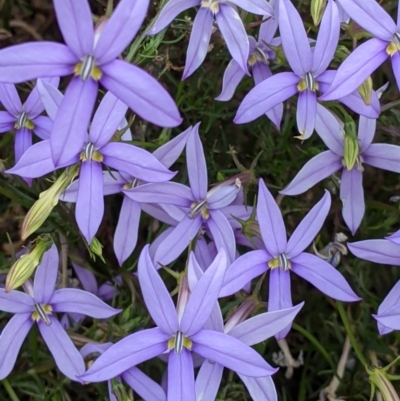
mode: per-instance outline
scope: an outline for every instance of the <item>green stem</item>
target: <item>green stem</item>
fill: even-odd
[[[364,367],[368,366],[368,362],[367,361],[363,355],[359,347],[359,345],[355,337],[350,325],[350,322],[347,315],[342,303],[340,301],[336,301],[337,308],[340,315],[343,323],[345,327],[346,332],[349,337],[352,346],[360,362]]]
[[[11,401],[20,401],[18,397],[11,386],[8,380],[7,379],[3,379],[5,380],[2,380],[3,385],[10,397]]]

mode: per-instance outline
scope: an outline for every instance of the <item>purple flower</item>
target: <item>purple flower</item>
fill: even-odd
[[[85,371],[84,360],[61,325],[54,315],[53,312],[78,312],[96,318],[108,318],[120,312],[104,303],[94,295],[82,290],[66,288],[55,290],[55,286],[57,278],[59,261],[57,249],[54,244],[44,255],[41,263],[37,269],[33,285],[29,280],[24,284],[24,288],[27,293],[16,291],[6,293],[4,289],[0,288],[1,310],[7,312],[15,314],[10,320],[2,332],[0,339],[0,378],[4,379],[11,371],[15,363],[19,351],[25,338],[33,324],[37,322],[39,330],[55,360],[58,367],[63,374],[72,380],[79,380],[75,377]]]
[[[316,128],[318,134],[329,149],[319,154],[306,163],[293,180],[281,193],[287,195],[296,195],[304,192],[314,185],[337,171],[342,170],[340,189],[340,197],[343,203],[343,217],[353,236],[360,225],[365,211],[365,206],[362,182],[363,164],[367,164],[379,168],[400,173],[400,146],[388,144],[371,144],[374,137],[376,126],[376,120],[360,117],[357,137],[354,124],[343,125],[333,114],[322,106],[318,105]]]
[[[78,189],[75,213],[78,226],[87,242],[91,242],[99,227],[104,213],[104,196],[102,164],[124,173],[134,175],[139,179],[156,182],[170,179],[175,175],[162,165],[155,157],[145,150],[130,144],[110,141],[126,112],[127,107],[110,92],[106,93],[100,104],[94,116],[90,127],[89,134],[85,134],[83,145],[62,167],[82,161],[79,174],[80,179]],[[55,170],[50,140],[45,140],[34,145],[24,154],[17,165],[6,172],[30,178],[39,177]],[[62,100],[62,94],[43,81],[43,85],[48,91],[41,91],[46,109],[51,116],[57,113],[57,108]]]
[[[57,167],[63,165],[71,159],[83,146],[88,125],[98,92],[98,82],[143,118],[160,126],[171,127],[179,125],[182,121],[174,101],[158,82],[147,73],[135,66],[117,59],[138,31],[147,13],[149,0],[124,0],[120,1],[111,18],[102,22],[100,29],[94,30],[89,3],[85,0],[53,0],[59,26],[67,45],[49,42],[34,42],[9,47],[1,51],[0,66],[0,75],[3,82],[16,83],[47,76],[57,76],[74,75],[66,91],[65,96],[54,124],[50,140],[53,160]]]
[[[238,258],[227,270],[220,296],[228,296],[240,290],[242,285],[270,269],[268,311],[274,311],[292,307],[290,276],[291,271],[308,281],[325,294],[335,299],[349,302],[356,301],[360,299],[352,290],[346,280],[333,266],[314,255],[303,251],[312,241],[321,228],[329,211],[331,203],[329,192],[326,191],[324,197],[315,205],[298,226],[288,241],[282,216],[278,206],[262,180],[259,180],[259,187],[257,209],[257,216],[265,249],[251,251]],[[278,340],[285,337],[290,329],[290,325],[277,335]]]
[[[190,188],[179,183],[169,182],[154,184],[146,184],[133,189],[124,191],[125,195],[138,202],[148,202],[153,198],[155,203],[174,205],[186,209],[186,215],[157,248],[154,259],[156,263],[169,264],[178,257],[188,245],[190,241],[194,239],[202,227],[211,233],[213,239],[216,244],[217,249],[224,248],[230,261],[235,260],[236,245],[233,230],[228,220],[221,210],[232,203],[235,199],[241,187],[241,183],[239,179],[217,185],[207,192],[208,184],[206,161],[198,130],[200,122],[192,130],[188,138],[186,146],[186,159]]]
[[[314,130],[317,108],[317,90],[324,92],[332,81],[337,72],[326,69],[334,55],[339,38],[340,24],[339,14],[336,3],[330,0],[324,14],[315,47],[312,52],[300,15],[289,0],[279,0],[279,27],[284,51],[293,72],[285,72],[274,75],[259,84],[249,92],[239,107],[234,123],[244,123],[254,120],[274,107],[294,95],[298,94],[297,112],[296,117],[298,130],[300,134],[299,139],[306,139],[310,137]],[[346,97],[339,100],[358,113],[365,115],[371,118],[378,118],[380,110],[379,101],[375,93],[373,93],[371,106],[365,106],[359,94],[355,92]]]
[[[400,17],[398,8],[397,25],[384,9],[374,0],[337,0],[338,2],[352,19],[363,28],[375,36],[356,48],[346,59],[339,68],[337,74],[328,90],[321,96],[321,100],[332,100],[345,96],[355,90],[390,56],[393,70],[398,87],[400,88]]]
[[[242,374],[252,377],[268,376],[275,372],[255,351],[240,341],[229,335],[203,328],[209,317],[217,301],[225,273],[227,261],[225,253],[222,248],[213,263],[200,279],[191,294],[182,316],[178,315],[169,293],[151,261],[146,245],[140,256],[138,268],[139,279],[144,299],[151,315],[158,327],[137,332],[125,338],[113,346],[97,359],[87,372],[79,378],[88,381],[104,381],[119,374],[144,361],[164,353],[168,353],[168,391],[167,400],[172,401],[192,401],[196,400],[195,391],[192,352]]]
[[[113,241],[114,250],[120,265],[131,255],[137,243],[139,225],[142,207],[141,203],[135,201],[126,196],[124,196],[115,233]],[[176,161],[181,154],[186,144],[187,139],[191,129],[188,129],[176,137],[153,152],[153,156],[164,166],[168,169]],[[113,172],[112,175],[107,171],[103,171],[103,189],[104,195],[109,195],[118,193],[130,188],[139,186],[143,183],[131,175],[124,173]],[[60,199],[66,202],[76,202],[79,188],[79,178],[70,185]]]
[[[205,58],[207,53],[212,31],[214,16],[230,53],[243,70],[247,72],[247,62],[249,54],[249,40],[242,21],[238,13],[231,5],[224,1],[220,0],[170,0],[165,7],[164,7],[155,23],[148,33],[152,35],[157,33],[167,27],[178,14],[192,7],[200,6],[194,21],[187,51],[185,69],[183,73],[183,79],[187,78],[201,65]],[[251,13],[267,16],[273,16],[273,9],[267,1],[263,0],[234,0],[230,2],[238,6]]]

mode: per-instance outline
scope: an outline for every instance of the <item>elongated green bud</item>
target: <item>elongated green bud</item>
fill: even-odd
[[[36,243],[29,253],[21,256],[12,266],[6,278],[5,288],[6,292],[8,292],[20,286],[27,280],[30,278],[34,271],[41,261],[43,254],[52,246],[53,242],[52,237],[48,234],[43,234],[36,239]]]
[[[366,369],[369,376],[369,380],[371,384],[371,401],[373,398],[376,387],[381,394],[384,401],[400,401],[400,399],[389,378],[387,372],[386,374],[387,367],[385,368],[378,368]],[[394,379],[398,380],[398,377],[394,377]]]
[[[352,170],[357,161],[359,154],[360,148],[358,140],[356,133],[356,127],[354,121],[351,120],[345,123],[344,151],[344,164],[348,171]]]
[[[116,379],[112,379],[111,384],[112,382],[112,392],[118,401],[133,401],[133,398],[130,397],[125,387],[121,382]]]
[[[92,258],[95,259],[95,255],[97,255],[105,264],[105,261],[102,255],[102,250],[103,246],[100,242],[96,237],[94,237],[88,248],[89,251]]]
[[[77,174],[80,166],[81,165],[78,164],[66,169],[58,178],[50,188],[40,194],[38,199],[31,208],[26,215],[22,225],[22,239],[24,240],[42,226],[42,225],[57,204],[61,195],[69,185]]]
[[[324,12],[326,7],[326,0],[311,0],[311,2],[310,9],[312,18],[315,26],[318,26],[320,23]]]
[[[368,107],[371,103],[371,101],[373,86],[372,78],[369,76],[361,85],[358,89],[358,91],[364,102]]]

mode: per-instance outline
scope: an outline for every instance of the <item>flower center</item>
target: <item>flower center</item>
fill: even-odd
[[[267,54],[261,49],[257,47],[256,46],[254,53],[249,57],[248,62],[249,65],[252,66],[257,62],[260,62],[264,64],[269,65],[269,59]]]
[[[285,271],[287,271],[291,269],[291,264],[286,254],[284,253],[282,253],[275,258],[271,260],[267,263],[271,270],[272,269],[278,268],[278,267]]]
[[[77,76],[79,75],[82,81],[85,81],[90,77],[96,81],[97,81],[102,77],[102,73],[100,69],[96,66],[94,57],[92,56],[86,56],[83,60],[83,61],[75,65],[74,70],[75,75]]]
[[[19,116],[14,126],[17,129],[26,128],[30,130],[33,130],[34,128],[34,124],[28,118],[27,114],[24,112],[22,112]]]
[[[392,42],[390,43],[386,49],[386,52],[391,56],[392,56],[399,51],[400,51],[400,33],[398,32],[396,32],[393,37]]]
[[[123,187],[123,188],[127,190],[130,189],[137,187],[139,184],[139,180],[136,178],[130,182],[125,184]]]
[[[208,219],[209,217],[209,212],[206,206],[207,206],[207,199],[204,200],[198,203],[194,203],[191,205],[189,215],[188,213],[189,218],[193,219],[194,218],[200,213],[201,213],[201,215],[204,219]]]
[[[182,353],[181,352],[184,347],[185,348],[189,350],[191,350],[192,346],[192,341],[186,337],[185,337],[181,331],[177,331],[176,335],[169,340],[168,343],[168,349],[171,350],[173,349],[176,354]]]
[[[37,322],[41,319],[47,326],[51,325],[51,321],[48,317],[48,315],[52,313],[52,308],[50,305],[36,304],[35,305],[35,310],[32,314],[32,319]]]
[[[219,12],[219,1],[217,0],[203,0],[201,3],[201,7],[205,7],[210,9],[213,14],[215,14]]]
[[[298,90],[301,92],[305,90],[315,91],[318,90],[318,83],[311,72],[308,72],[304,77],[299,83],[297,86]]]
[[[86,146],[84,150],[80,155],[80,159],[82,162],[87,161],[92,161],[101,162],[103,161],[103,157],[95,148],[93,143],[89,142]]]

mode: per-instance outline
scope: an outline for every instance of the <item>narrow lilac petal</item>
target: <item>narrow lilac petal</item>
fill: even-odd
[[[385,314],[379,315],[373,315],[373,317],[377,320],[378,324],[382,325],[385,329],[384,330],[384,334],[388,333],[387,328],[394,330],[400,330],[400,324],[399,320],[400,312],[400,306],[397,306],[397,308],[393,308]]]
[[[307,162],[286,188],[279,192],[286,195],[297,195],[306,191],[319,182],[333,174],[342,168],[342,159],[336,154],[330,151],[326,151],[319,154]]]
[[[273,16],[274,14],[274,10],[270,4],[270,3],[264,0],[234,0],[230,2],[250,13],[265,16]]]
[[[53,127],[53,122],[49,117],[43,116],[37,116],[36,118],[32,120],[34,127],[33,131],[40,139],[44,140],[48,140],[52,131]]]
[[[83,358],[72,342],[70,338],[56,318],[50,315],[49,318],[52,324],[48,325],[41,321],[38,322],[39,330],[44,340],[55,360],[56,364],[61,372],[70,379],[74,381],[79,381],[76,376],[83,374],[85,371],[85,366]]]
[[[192,351],[211,361],[218,363],[237,373],[253,377],[270,376],[278,370],[273,368],[254,350],[240,341],[226,334],[210,330],[201,330],[190,338],[193,342]]]
[[[235,117],[234,122],[238,124],[246,123],[254,120],[264,114],[269,110],[294,95],[298,92],[297,85],[301,79],[297,75],[291,72],[284,72],[272,76],[259,84],[247,94],[239,107]]]
[[[256,250],[254,251],[248,252],[236,259],[227,270],[225,276],[223,285],[220,292],[220,297],[228,296],[233,294],[243,288],[244,284],[256,277],[264,273],[268,268],[267,262],[273,258],[264,250]]]
[[[346,302],[360,301],[360,298],[353,292],[343,275],[330,264],[316,256],[308,253],[302,253],[291,260],[292,264],[292,271],[313,285],[325,294],[335,299]]]
[[[171,229],[176,226],[179,222],[184,217],[186,213],[182,211],[182,218],[177,219],[165,210],[164,211],[165,205],[147,204],[142,204],[141,206],[143,211],[152,217],[170,226]],[[178,208],[170,205],[168,205],[167,208],[174,208],[174,210],[182,210]]]
[[[185,79],[191,75],[202,63],[206,57],[210,40],[214,17],[211,11],[208,7],[200,7],[194,20],[190,37],[189,43],[186,54],[185,68],[183,74],[183,79]]]
[[[32,146],[32,133],[29,129],[25,128],[21,128],[21,129],[16,130],[15,134],[14,149],[15,157],[15,161],[18,162],[26,151]]]
[[[243,220],[247,220],[250,218],[253,208],[249,206],[240,205],[236,205],[232,204],[221,209],[221,211],[225,216],[234,230],[241,229],[241,224],[236,220],[231,216],[233,216],[239,218]]]
[[[190,127],[184,131],[180,134],[168,142],[157,149],[153,152],[153,156],[157,158],[165,167],[169,168],[175,163],[182,153],[185,147],[191,131],[193,129]]]
[[[196,378],[195,384],[196,400],[215,400],[216,398],[221,381],[224,367],[217,363],[213,363],[207,360],[205,360],[201,366]]]
[[[138,266],[138,270],[139,280],[144,300],[150,314],[157,326],[166,333],[170,334],[172,336],[178,329],[178,320],[176,310],[170,295],[164,283],[155,268],[149,254],[149,247],[147,244],[140,255]]]
[[[207,195],[207,204],[209,210],[214,210],[221,209],[230,205],[237,197],[241,187],[237,185],[229,185],[217,189],[217,187],[215,191],[211,190],[209,192]]]
[[[384,238],[396,244],[400,244],[400,230],[397,231],[391,235]]]
[[[354,235],[360,225],[365,212],[364,192],[363,190],[362,179],[363,175],[362,172],[354,168],[350,172],[345,168],[343,168],[341,179],[340,192],[340,198],[343,205],[342,212],[343,218],[353,235]]]
[[[292,69],[299,77],[303,77],[307,72],[311,71],[312,65],[312,55],[307,36],[302,20],[298,12],[290,0],[279,0],[279,29],[283,48],[288,61]]]
[[[396,30],[396,26],[393,20],[387,12],[374,0],[339,0],[339,3],[350,17],[358,24],[367,31],[371,32],[375,36],[383,40],[391,41]]]
[[[355,49],[345,60],[340,66],[332,84],[328,91],[323,94],[319,99],[324,101],[342,98],[357,89],[388,57],[386,50],[388,43],[376,38],[372,38]]]
[[[59,257],[57,248],[54,243],[49,250],[45,252],[42,258],[41,262],[37,268],[34,279],[34,296],[36,303],[44,304],[48,304],[53,293],[56,283],[58,275]]]
[[[400,55],[398,51],[396,53],[392,55],[391,59],[392,67],[396,82],[398,88],[400,88]]]
[[[234,94],[237,87],[245,75],[245,71],[241,67],[233,58],[229,63],[224,73],[223,77],[222,90],[219,96],[215,98],[215,100],[222,101],[227,101],[231,100]]]
[[[317,106],[316,93],[313,91],[306,90],[299,93],[296,117],[298,130],[302,139],[308,139],[312,134],[314,130],[316,119],[317,110]]]
[[[190,185],[193,195],[197,201],[201,201],[205,199],[207,194],[208,184],[207,169],[203,146],[200,139],[199,128],[200,122],[193,127],[193,128],[188,138],[186,146],[186,161],[188,172],[188,176]]]
[[[90,126],[89,139],[99,149],[109,142],[112,137],[115,133],[121,121],[124,117],[128,107],[110,92],[107,92],[96,111]]]
[[[6,293],[4,288],[0,288],[0,310],[4,312],[15,313],[26,313],[33,312],[34,306],[34,302],[33,298],[29,295],[21,291],[11,291],[8,293]]]
[[[65,45],[53,42],[45,42],[33,42],[11,46],[2,50],[2,56],[0,60],[0,74],[2,82],[19,83],[45,76],[48,77],[56,77],[68,75],[73,73],[73,65],[80,61]]]
[[[360,116],[359,120],[358,129],[358,138],[361,150],[362,150],[364,154],[368,149],[368,148],[371,144],[375,135],[376,127],[376,119],[372,119],[361,116]]]
[[[400,147],[396,145],[388,144],[372,144],[362,155],[364,163],[379,168],[386,170],[395,172],[400,173]]]
[[[250,49],[249,39],[240,16],[235,9],[231,6],[220,1],[219,6],[219,10],[215,15],[216,21],[230,53],[234,59],[247,74],[248,72],[248,60]]]
[[[176,173],[170,171],[165,167],[150,153],[144,149],[135,146],[130,144],[114,142],[110,142],[101,149],[101,153],[103,156],[103,163],[110,167],[140,179],[149,182],[160,182],[170,180]]]
[[[22,104],[15,86],[16,85],[4,83],[0,83],[0,96],[1,102],[5,109],[12,115],[17,118],[23,112]]]
[[[50,138],[51,148],[52,148],[53,160],[56,166],[60,166],[69,161],[73,157],[80,153],[87,137],[87,129],[96,98],[98,84],[93,80],[82,81],[79,77],[74,77],[69,84],[53,125],[53,133]]]
[[[138,394],[146,401],[167,401],[165,392],[161,386],[145,374],[139,369],[134,367],[122,373],[122,377],[125,382]]]
[[[194,375],[193,359],[191,354],[188,350],[184,349],[178,354],[173,351],[169,352],[168,365],[168,399],[176,401],[196,401]]]
[[[245,385],[250,395],[252,400],[259,401],[263,400],[264,401],[278,401],[276,390],[273,380],[270,376],[257,378],[250,377],[243,375],[239,375],[240,378]]]
[[[64,96],[56,87],[45,81],[41,79],[38,79],[37,84],[37,89],[39,93],[40,98],[48,115],[53,121],[55,120],[62,102]]]
[[[90,9],[89,2],[85,1],[76,2],[76,0],[54,0],[54,7],[56,14],[58,23],[64,39],[70,49],[77,57],[81,59],[86,56],[92,54],[94,39],[94,33],[91,10]]]
[[[132,200],[141,203],[149,203],[153,202],[159,204],[169,204],[177,206],[188,207],[196,200],[193,197],[192,192],[189,187],[175,182],[161,182],[163,183],[145,184],[131,189],[123,190],[123,193]]]
[[[286,230],[281,212],[274,199],[261,178],[259,181],[259,186],[257,206],[257,217],[259,222],[262,238],[267,250],[274,258],[285,251],[287,244]]]
[[[31,92],[25,102],[23,106],[25,112],[26,112],[30,119],[34,119],[35,118],[44,111],[43,103],[40,97],[38,89],[36,85]],[[59,84],[60,78],[58,77],[53,77],[51,78],[41,78],[40,81],[46,81],[52,86],[57,88]]]
[[[123,262],[131,255],[137,243],[139,225],[141,212],[141,208],[140,204],[126,197],[124,197],[113,241],[114,251],[117,257],[120,266],[122,266]]]
[[[180,325],[181,331],[188,337],[198,332],[202,328],[209,317],[219,296],[220,291],[224,278],[227,265],[227,257],[224,250],[220,249],[215,259],[205,272],[194,288],[187,303]],[[192,259],[194,257],[192,253],[191,255]]]
[[[89,355],[95,353],[103,354],[101,353],[103,353],[113,345],[113,343],[109,342],[107,343],[103,343],[99,344],[89,343],[85,344],[80,350],[80,352],[83,358],[85,358]]]
[[[72,265],[75,272],[81,285],[84,290],[93,294],[97,295],[98,289],[98,285],[95,276],[92,272],[92,271],[86,268],[80,266],[73,262],[72,261]]]
[[[201,4],[201,0],[169,0],[167,4],[163,8],[157,19],[153,25],[147,33],[150,35],[153,35],[158,33],[169,25],[179,14],[188,9],[197,6]]]
[[[325,189],[325,193],[322,199],[314,206],[297,227],[290,238],[286,249],[286,253],[289,258],[292,258],[298,255],[308,247],[321,229],[329,212],[331,204],[331,197],[329,192]]]
[[[118,289],[119,284],[115,279],[114,283],[109,281],[100,286],[98,292],[97,291],[97,296],[104,301],[109,301],[114,299],[120,292]]]
[[[273,0],[269,2],[272,7],[274,12],[274,16],[269,18],[268,20],[264,22],[260,25],[258,39],[263,41],[266,43],[271,43],[277,31],[278,27],[279,2]],[[263,21],[269,17],[263,17]]]
[[[80,379],[90,382],[101,382],[115,377],[136,365],[142,362],[150,359],[161,354],[167,350],[167,342],[171,335],[163,333],[159,328],[153,328],[139,331],[122,339],[111,347],[100,356],[88,370],[85,374],[81,375]]]
[[[56,170],[53,162],[51,149],[49,140],[45,140],[37,143],[31,146],[24,154],[16,165],[12,168],[5,171],[9,174],[16,174],[22,177],[33,178],[37,178]]]
[[[281,330],[290,325],[304,304],[304,302],[295,307],[262,313],[244,321],[229,331],[229,334],[244,343],[250,346],[262,342],[278,333]]]
[[[131,42],[138,32],[146,17],[150,1],[148,0],[121,0],[118,4],[110,18],[106,24],[95,47],[93,54],[99,64],[104,64],[117,58]]]
[[[0,111],[0,133],[5,133],[3,132],[11,131],[14,127],[16,120],[16,118],[6,111]]]
[[[390,313],[391,308],[394,308],[398,310],[398,306],[400,303],[400,281],[398,281],[385,298],[380,305],[378,309],[378,313],[377,316],[380,317],[380,315],[384,315],[388,312]],[[378,323],[378,327],[380,332],[380,334],[385,334],[387,333],[387,329],[385,327],[382,323]],[[390,327],[394,327],[391,324]]]
[[[182,220],[171,232],[157,248],[154,258],[156,264],[160,263],[166,265],[170,263],[180,256],[191,240],[197,235],[202,223],[201,217],[197,216],[196,218],[192,219],[187,216],[185,216]]]
[[[17,314],[12,317],[2,331],[0,338],[0,379],[2,380],[7,377],[14,367],[18,354],[23,342],[34,322],[31,318],[31,313],[20,313],[22,314]]]
[[[82,162],[79,175],[79,185],[75,213],[76,220],[79,228],[88,243],[90,244],[98,229],[104,214],[103,184],[102,179],[102,168],[101,163],[89,160]]]
[[[380,240],[369,240],[352,243],[347,244],[351,252],[356,256],[362,259],[377,263],[398,266],[400,266],[400,245],[384,239]]]
[[[318,76],[326,70],[334,56],[339,41],[340,27],[340,17],[338,8],[336,4],[333,0],[329,0],[322,18],[318,35],[313,55],[313,60],[312,71],[314,76]]]
[[[169,94],[156,79],[142,69],[121,60],[115,60],[102,66],[103,75],[100,81],[105,87],[143,119],[160,126],[165,127],[174,127],[180,125],[182,120],[175,102]]]
[[[212,263],[213,257],[211,253],[207,243],[204,238],[199,238],[196,242],[196,246],[194,251],[195,257],[196,260],[203,271],[205,271],[210,265]],[[189,283],[189,287],[192,288],[190,284],[190,263],[189,266],[188,277]]]

